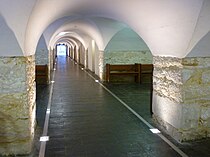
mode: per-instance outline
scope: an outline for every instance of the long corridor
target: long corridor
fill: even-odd
[[[103,88],[100,84],[96,82],[85,72],[81,68],[68,58],[64,57],[58,57],[57,68],[55,75],[55,80],[52,101],[51,113],[50,117],[48,134],[50,139],[47,143],[45,156],[48,157],[155,157],[175,157],[180,155],[161,139],[157,135],[150,132],[149,128],[126,108],[114,97]]]

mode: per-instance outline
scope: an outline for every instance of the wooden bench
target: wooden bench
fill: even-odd
[[[48,82],[48,65],[36,65],[36,71],[35,69],[36,75],[36,83],[39,84],[47,84]]]
[[[144,76],[148,76],[149,77],[151,82],[152,82],[153,72],[153,64],[141,64],[140,68],[141,67],[140,73],[141,71],[140,78],[140,82],[141,84]]]
[[[144,76],[149,76],[151,82],[152,82],[153,72],[153,64],[140,64],[134,63],[136,64],[122,65],[114,65],[106,64],[106,81],[109,82],[110,82],[110,76],[113,75],[131,75],[135,76],[135,82],[140,82],[141,84]]]
[[[109,82],[110,80],[110,75],[131,75],[135,76],[135,82],[140,82],[140,64],[136,64],[138,63],[134,64],[120,65],[114,65],[106,64],[106,81]]]

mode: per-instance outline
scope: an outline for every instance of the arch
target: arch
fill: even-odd
[[[33,52],[33,45],[36,44],[37,38],[47,27],[51,23],[56,20],[65,16],[69,16],[75,13],[81,15],[85,19],[86,16],[93,17],[108,17],[112,19],[116,19],[123,22],[127,24],[141,36],[147,44],[150,49],[154,55],[159,55],[183,57],[185,55],[193,34],[195,30],[196,25],[198,21],[200,12],[202,9],[203,1],[192,0],[178,1],[172,1],[152,0],[153,1],[135,0],[132,4],[128,1],[121,1],[119,6],[118,0],[110,3],[106,1],[99,2],[94,0],[88,1],[72,1],[62,0],[62,5],[57,6],[57,1],[38,1],[34,9],[29,22],[26,37],[26,41],[29,41],[26,45],[26,52]],[[57,12],[53,12],[54,8],[57,8]],[[48,9],[47,9],[43,6],[48,6]],[[39,15],[42,15],[42,18],[39,18]],[[179,11],[177,14],[177,9]]]
[[[74,43],[74,45],[78,47],[78,42],[81,42],[83,44],[84,43],[83,39],[82,41],[79,40],[82,39],[80,36],[78,40],[78,36],[77,35],[73,36],[71,35],[73,34],[69,35],[68,34],[68,33],[64,35],[61,36],[63,37],[60,37],[58,36],[51,41],[50,46],[50,47],[54,46],[57,42],[68,40],[66,41],[72,41],[70,42]]]
[[[148,47],[141,37],[139,37],[139,35],[130,28],[128,27],[122,29],[115,34],[114,35],[110,40],[108,44],[106,45],[105,52],[112,50],[113,51],[123,51],[127,50],[136,51],[140,50],[144,51],[148,51],[149,49]]]
[[[206,0],[204,0],[203,3],[203,5],[198,18],[194,33],[193,33],[191,41],[187,50],[186,56],[195,56],[193,55],[197,56],[198,55],[202,56],[206,54],[206,52],[202,52],[205,50],[199,46],[203,45],[206,49],[206,47],[203,40],[207,40],[210,29],[210,23],[209,19],[210,11],[210,1]],[[195,50],[196,51],[201,51],[200,54],[196,54]],[[198,48],[199,47],[201,48]],[[204,50],[201,50],[202,49]]]
[[[95,40],[100,47],[101,48],[103,49],[104,48],[103,39],[99,30],[94,24],[87,20],[83,21],[81,20],[77,20],[69,23],[67,23],[59,27],[54,33],[51,38],[51,40],[60,34],[60,33],[65,32],[66,32],[65,35],[77,36],[78,39],[82,42],[86,49],[88,44],[88,37],[90,37]]]
[[[5,46],[12,47],[13,47],[13,50],[12,52],[10,47],[8,50],[9,51],[5,53],[6,56],[23,56],[25,52],[25,44],[26,42],[25,37],[27,29],[28,22],[33,8],[36,2],[36,0],[26,0],[28,1],[22,0],[18,1],[6,0],[1,0],[0,11],[0,17],[1,15],[4,19],[6,23],[8,28],[10,29],[10,33],[3,31],[5,30],[0,30],[3,34],[9,33],[5,36],[11,36],[11,33],[14,34],[15,38],[10,41],[14,42],[14,39],[18,41],[17,42],[18,44],[13,43],[9,43],[5,44]],[[40,32],[41,33],[38,37],[36,42],[38,43],[40,37],[42,33]],[[7,37],[6,37],[4,42],[7,41],[8,43]],[[3,24],[1,20],[0,22],[0,26]],[[34,48],[34,52],[35,54],[36,45]],[[14,48],[13,46],[12,44],[14,44]],[[17,51],[15,52],[14,53],[13,51]]]
[[[30,55],[35,53],[36,46],[44,30],[52,23],[58,19],[74,15],[78,15],[84,19],[88,17],[104,17],[118,20],[129,25],[134,30],[143,38],[154,55],[160,55],[181,57],[185,56],[200,39],[205,34],[209,31],[209,12],[210,12],[208,0],[199,0],[170,1],[154,0],[149,1],[139,0],[135,0],[131,3],[128,1],[121,1],[119,6],[119,1],[102,1],[98,2],[97,0],[77,1],[62,0],[58,6],[57,1],[47,1],[41,0],[39,1],[33,0],[13,2],[12,5],[8,5],[11,1],[3,0],[1,7],[1,14],[6,20],[7,25],[9,26],[15,35],[22,50],[25,55]],[[16,14],[17,11],[20,14]],[[12,8],[13,12],[10,11]],[[57,11],[55,12],[55,7]]]
[[[0,40],[1,45],[0,48],[0,56],[22,56],[23,54],[23,52],[16,37],[14,33],[9,27],[3,17],[0,14],[0,22],[1,26],[0,27],[1,31]],[[8,46],[8,42],[9,40],[9,44]]]
[[[43,34],[40,38],[36,48],[36,50],[39,49],[47,49],[47,46],[46,41],[44,37],[44,36]]]
[[[70,23],[70,22],[79,18],[79,15],[72,15],[70,16],[61,18],[57,20],[52,23],[45,29],[43,33],[46,40],[47,44],[48,45],[52,36],[60,26],[68,22]]]
[[[198,43],[197,43],[186,57],[208,57],[206,56],[210,57],[210,52],[209,54],[210,50],[210,30],[203,38],[202,37]]]
[[[42,35],[40,38],[36,48],[35,57],[35,61],[37,65],[44,65],[48,64],[49,60],[49,53],[46,43],[44,36]]]
[[[78,46],[77,42],[72,39],[68,38],[69,39],[63,39],[58,41],[64,42],[69,44],[70,46],[75,47],[75,46],[78,47]]]
[[[132,64],[136,63],[147,64],[151,64],[153,61],[153,57],[151,52],[148,47],[139,35],[130,28],[128,27],[126,27],[121,30],[114,35],[106,47],[104,55],[104,63],[115,64]]]

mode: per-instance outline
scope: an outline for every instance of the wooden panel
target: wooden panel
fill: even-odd
[[[140,82],[140,68],[141,70],[140,66],[142,65],[135,63],[137,64],[121,65],[114,65],[106,64],[106,81],[109,82],[110,80],[110,75],[130,75],[135,76],[135,80],[136,82]]]
[[[147,74],[145,73],[151,74],[153,71],[153,64],[141,64],[141,71],[142,75],[143,73]]]
[[[135,71],[135,66],[133,65],[110,65],[110,71]]]
[[[141,64],[141,77],[140,75],[141,79],[140,77],[140,83],[142,83],[143,79],[145,81],[146,80],[150,80],[148,81],[152,83],[153,71],[153,64]]]
[[[39,84],[47,84],[48,82],[48,66],[46,65],[36,65],[36,83]]]

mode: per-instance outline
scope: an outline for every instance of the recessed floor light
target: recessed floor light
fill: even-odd
[[[161,133],[158,129],[154,128],[155,129],[150,129],[150,130],[152,133],[157,134]]]
[[[50,114],[50,109],[47,109],[46,113],[49,114]]]
[[[40,141],[43,142],[49,141],[49,136],[42,136],[41,138],[40,136]]]

